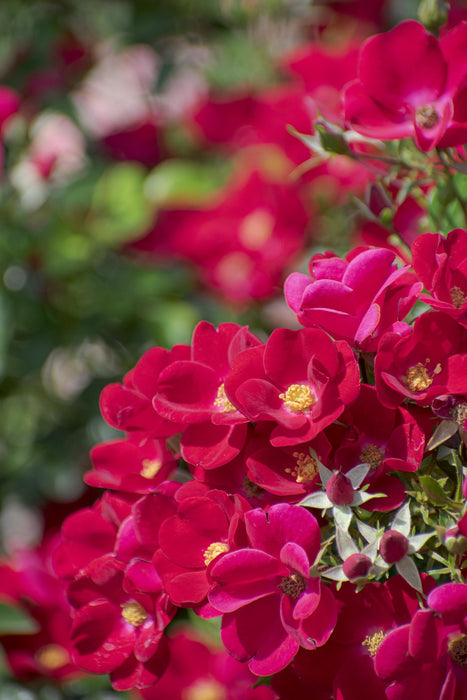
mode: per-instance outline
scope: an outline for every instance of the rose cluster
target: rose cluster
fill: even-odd
[[[66,519],[51,558],[54,569],[63,580],[71,616],[67,658],[89,673],[108,673],[116,690],[139,688],[144,698],[155,698],[184,640],[166,628],[189,608],[201,619],[221,618],[221,640],[230,656],[248,666],[250,697],[368,698],[410,698],[422,686],[426,697],[460,698],[467,679],[466,587],[445,575],[429,576],[423,568],[434,547],[434,531],[413,514],[410,503],[432,433],[451,422],[463,441],[467,413],[466,352],[467,271],[463,270],[464,256],[451,253],[467,247],[467,231],[455,230],[446,237],[429,233],[416,240],[412,266],[398,267],[390,250],[358,248],[343,259],[330,253],[313,256],[308,275],[294,272],[286,282],[286,299],[304,327],[299,330],[275,329],[266,341],[236,323],[199,323],[189,345],[149,349],[120,384],[107,385],[100,399],[104,419],[125,436],[95,446],[86,483],[106,490],[95,505],[77,511]],[[453,517],[443,545],[454,551],[466,533],[465,518]],[[411,324],[406,317],[417,301],[426,305]],[[269,685],[254,687],[253,676],[270,677]],[[464,549],[455,561],[461,576]]]
[[[306,272],[292,272],[285,282],[285,297],[301,328],[275,328],[268,337],[244,324],[199,322],[189,344],[149,348],[121,382],[105,386],[99,402],[103,419],[121,435],[93,447],[86,485],[104,490],[97,502],[71,513],[47,549],[2,566],[3,597],[26,609],[39,626],[29,645],[2,639],[10,665],[21,673],[67,677],[78,673],[109,674],[114,688],[148,700],[165,697],[270,700],[413,700],[465,700],[467,684],[467,482],[464,468],[467,448],[467,229],[413,236],[412,224],[422,216],[416,198],[399,199],[406,186],[402,177],[388,189],[400,205],[390,225],[411,243],[411,256],[385,238],[383,246],[358,245],[344,257],[329,251],[313,255]],[[364,137],[389,140],[412,137],[419,152],[462,146],[466,137],[467,23],[444,33],[439,40],[411,20],[363,43],[356,77],[344,90],[344,113],[337,113],[315,92],[315,107]],[[280,101],[241,97],[236,104],[247,130],[236,129],[232,113],[221,104],[206,103],[194,120],[214,142],[253,146],[278,139],[264,126]],[[288,222],[303,209],[287,206],[281,184],[259,209],[246,196],[249,190],[262,191],[258,172],[235,194],[235,206],[242,207],[242,241],[261,247],[272,230],[272,201]],[[155,227],[176,219],[180,225],[173,236],[196,249],[200,240],[212,240],[221,221],[229,221],[231,206],[226,199],[209,212],[162,212]],[[185,625],[188,618],[204,629],[218,624],[224,652],[206,645]],[[375,184],[366,209],[373,215],[384,210]],[[375,241],[383,227],[365,231]],[[461,163],[460,147],[449,165]],[[337,140],[345,132],[329,131]]]

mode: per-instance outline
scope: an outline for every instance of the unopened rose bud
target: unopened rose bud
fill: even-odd
[[[345,575],[349,581],[353,582],[359,579],[366,579],[372,567],[371,559],[367,556],[361,553],[353,553],[345,561],[342,568]]]
[[[467,539],[459,532],[459,528],[455,525],[446,531],[444,537],[444,543],[449,552],[451,553],[460,555],[465,553],[467,550]]]
[[[388,530],[383,535],[380,542],[379,549],[381,556],[386,563],[391,564],[398,562],[406,555],[409,549],[409,541],[403,534],[395,530]]]
[[[449,5],[445,0],[422,0],[418,9],[418,16],[422,24],[430,31],[437,31],[447,20]]]
[[[351,482],[349,478],[340,472],[334,472],[327,483],[326,490],[326,494],[333,505],[347,505],[351,504],[354,498],[354,490]]]

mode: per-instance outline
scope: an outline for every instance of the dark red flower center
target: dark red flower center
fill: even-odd
[[[384,458],[385,452],[374,444],[367,444],[362,450],[360,457],[360,461],[365,464],[369,464],[372,471],[376,470],[382,463]]]
[[[467,403],[461,402],[452,407],[450,412],[453,419],[455,421],[462,426],[467,418]]]
[[[247,476],[245,476],[242,483],[242,486],[246,496],[250,498],[257,498],[261,496],[264,492],[263,488],[256,484]]]
[[[294,573],[287,577],[283,577],[278,587],[280,589],[288,596],[292,598],[297,599],[305,588],[305,582],[302,576],[298,573]]]
[[[467,667],[467,637],[465,635],[461,637],[450,641],[448,647],[449,653],[452,659],[462,667]]]
[[[461,308],[465,302],[466,298],[463,293],[460,287],[454,285],[449,291],[453,305],[457,309]]]
[[[440,118],[434,107],[431,105],[423,105],[416,110],[415,119],[418,126],[425,129],[430,129],[436,126]]]
[[[420,362],[408,368],[405,379],[405,383],[409,391],[416,393],[427,390],[433,382],[433,380],[424,364]],[[435,368],[435,374],[437,369]]]

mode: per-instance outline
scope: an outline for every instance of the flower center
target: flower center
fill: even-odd
[[[371,635],[367,635],[362,643],[362,646],[367,647],[370,655],[373,657],[376,655],[377,651],[385,636],[384,632],[381,630]]]
[[[302,452],[294,452],[293,457],[297,460],[296,467],[292,469],[286,467],[285,472],[291,475],[297,483],[308,483],[312,482],[318,473],[317,461],[313,457]]]
[[[264,493],[264,489],[258,485],[253,482],[248,476],[245,476],[242,483],[242,486],[246,496],[250,498],[258,498]]]
[[[226,700],[227,696],[226,691],[224,686],[214,679],[204,678],[198,679],[187,688],[182,691],[181,700]]]
[[[275,218],[269,211],[262,209],[257,209],[245,217],[242,221],[239,228],[238,235],[241,242],[248,250],[260,250],[266,244],[273,234],[275,223]]]
[[[142,468],[140,473],[143,477],[147,479],[151,479],[155,477],[160,470],[162,466],[161,460],[156,459],[152,460],[148,459],[144,459],[142,462]]]
[[[216,558],[221,554],[228,551],[229,549],[228,545],[222,542],[213,542],[208,546],[204,552],[203,558],[206,565],[207,566]]]
[[[148,616],[141,604],[135,601],[131,601],[122,605],[122,617],[128,622],[136,628],[144,623]]]
[[[415,119],[418,126],[425,129],[430,129],[437,125],[440,118],[434,107],[431,105],[424,105],[417,109],[415,116]]]
[[[460,309],[466,301],[466,297],[464,295],[462,290],[457,286],[455,286],[449,290],[451,298],[453,305],[456,309]]]
[[[68,653],[62,646],[54,644],[50,644],[39,649],[36,655],[36,658],[40,665],[49,670],[55,670],[62,667],[70,661]]]
[[[294,573],[287,577],[283,577],[278,587],[280,589],[288,596],[292,598],[297,599],[305,588],[305,582],[302,576],[298,573]]]
[[[461,666],[467,667],[467,637],[465,635],[459,638],[454,639],[449,642],[448,649],[451,658]]]
[[[229,413],[234,412],[238,409],[230,402],[226,395],[225,391],[224,382],[219,387],[217,392],[217,396],[214,402],[214,406],[215,406],[225,413]]]
[[[405,383],[408,389],[413,392],[418,392],[425,391],[430,387],[434,380],[430,377],[426,368],[423,364],[419,362],[416,365],[409,367],[405,379]]]
[[[289,409],[295,412],[305,412],[316,403],[316,399],[312,394],[309,386],[302,384],[291,384],[284,393],[279,394],[279,398],[281,398]]]
[[[457,404],[453,406],[450,412],[453,420],[457,422],[458,424],[462,426],[467,418],[467,403],[463,402]]]
[[[360,457],[360,461],[365,464],[369,464],[372,471],[376,470],[382,463],[385,455],[385,451],[379,448],[373,444],[367,444],[362,450]]]

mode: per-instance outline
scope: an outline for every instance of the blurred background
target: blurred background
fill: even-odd
[[[417,0],[159,0],[56,0],[40,1],[2,0],[0,7],[0,546],[3,559],[40,542],[44,531],[58,530],[64,517],[78,507],[93,502],[99,493],[83,484],[91,446],[117,435],[99,416],[99,394],[106,384],[120,380],[148,347],[189,343],[193,329],[200,319],[243,323],[264,337],[276,326],[293,326],[294,319],[282,300],[282,283],[291,270],[304,270],[311,253],[331,249],[344,254],[361,236],[361,219],[354,197],[364,197],[375,176],[375,170],[345,156],[327,157],[318,147],[313,152],[289,130],[312,136],[316,116],[340,123],[339,90],[356,75],[358,49],[364,38],[417,14]],[[5,666],[0,684],[0,700],[44,698],[116,697],[105,679],[81,680],[62,692],[51,682],[14,680]],[[28,622],[3,603],[0,609],[0,635],[25,630]],[[451,21],[467,17],[466,3],[453,4]]]

